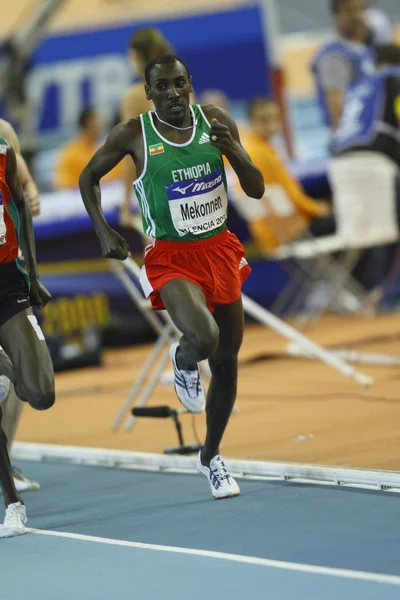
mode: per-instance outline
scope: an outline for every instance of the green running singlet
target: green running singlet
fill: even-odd
[[[140,116],[145,148],[145,163],[143,173],[134,183],[136,194],[140,205],[144,232],[152,238],[174,241],[193,241],[209,238],[220,233],[226,229],[228,199],[226,177],[222,155],[219,150],[211,145],[209,135],[210,126],[200,106],[192,104],[191,109],[194,126],[191,138],[187,143],[181,144],[172,143],[162,136],[156,129],[151,111]]]

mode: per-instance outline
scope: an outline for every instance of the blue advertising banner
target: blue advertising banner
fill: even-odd
[[[270,93],[270,83],[268,79],[268,61],[260,11],[257,6],[243,9],[154,22],[138,22],[89,31],[71,32],[50,36],[42,40],[33,57],[33,66],[28,79],[28,94],[35,107],[35,131],[43,133],[59,133],[74,124],[82,107],[89,104],[95,107],[109,120],[113,118],[118,108],[122,94],[134,77],[128,57],[127,49],[130,36],[136,29],[146,26],[157,26],[171,43],[175,49],[188,63],[193,75],[196,92],[211,88],[223,90],[231,100],[241,100]]]

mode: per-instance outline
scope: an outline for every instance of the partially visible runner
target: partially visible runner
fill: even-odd
[[[52,298],[40,281],[37,269],[31,212],[18,177],[16,153],[5,138],[0,137],[0,333],[0,344],[4,351],[0,355],[0,374],[8,377],[13,382],[17,396],[37,410],[49,409],[54,403],[54,373],[52,363],[44,337],[30,306],[41,308]],[[4,498],[6,509],[5,520],[0,529],[0,537],[9,537],[25,533],[26,511],[22,499],[16,490],[7,447],[7,438],[2,427],[2,410],[0,406],[0,483]],[[20,243],[25,258],[27,273],[21,267],[18,257]]]
[[[82,197],[101,244],[103,256],[123,260],[130,254],[128,243],[105,222],[101,204],[100,179],[126,156],[131,155],[140,176],[135,182],[135,189],[141,206],[144,231],[154,240],[145,250],[145,265],[140,276],[143,290],[151,299],[154,310],[166,308],[178,329],[183,333],[179,343],[172,346],[170,352],[175,374],[175,388],[179,399],[190,412],[201,413],[206,406],[197,363],[208,358],[212,376],[207,398],[207,436],[198,460],[199,469],[208,477],[214,498],[224,498],[240,494],[239,486],[229,473],[221,456],[219,447],[235,401],[237,389],[238,352],[242,343],[244,318],[241,296],[241,285],[251,271],[237,237],[227,230],[227,189],[223,158],[224,154],[235,171],[245,193],[250,196],[260,198],[265,194],[263,176],[242,147],[236,123],[226,111],[211,105],[206,106],[190,105],[192,79],[185,61],[167,53],[150,62],[146,69],[146,96],[155,104],[155,110],[119,124],[111,133],[103,146],[95,155],[81,175],[80,186]]]
[[[39,215],[40,210],[40,199],[38,189],[32,177],[27,164],[22,155],[20,143],[19,139],[14,129],[10,123],[4,119],[0,119],[0,136],[4,137],[12,146],[16,154],[18,175],[21,182],[25,198],[28,202],[33,216]],[[10,454],[17,430],[23,411],[24,403],[19,400],[11,383],[5,376],[0,376],[0,402],[4,401],[2,408],[3,410],[3,419],[2,426],[8,440],[8,449]],[[16,488],[19,492],[39,490],[41,486],[36,482],[25,477],[21,471],[14,466],[12,467]]]

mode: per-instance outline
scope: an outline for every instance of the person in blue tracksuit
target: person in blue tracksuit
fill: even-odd
[[[332,0],[331,8],[335,21],[337,34],[336,38],[327,42],[319,49],[312,62],[312,71],[316,86],[318,101],[325,125],[331,129],[336,128],[341,116],[344,96],[347,89],[360,78],[373,72],[375,68],[375,57],[374,50],[368,45],[367,41],[370,37],[369,29],[365,20],[364,5],[364,0]]]
[[[396,202],[396,187],[400,166],[400,47],[392,44],[376,47],[377,65],[376,72],[361,79],[350,87],[344,98],[343,113],[338,125],[332,136],[331,147],[332,156],[329,167],[330,182],[333,191],[335,212],[339,234],[349,240],[358,240],[366,247],[373,247],[373,258],[381,257],[380,266],[372,261],[368,261],[368,270],[371,281],[369,288],[373,288],[384,274],[386,252],[380,252],[379,246],[399,241],[399,233]]]
[[[400,168],[400,47],[392,44],[376,46],[377,70],[373,74],[362,78],[349,89],[345,96],[342,117],[332,137],[331,149],[334,156],[339,156],[349,153],[365,151],[379,153],[384,155]]]

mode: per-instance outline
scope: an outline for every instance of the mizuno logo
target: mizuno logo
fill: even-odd
[[[207,133],[203,133],[200,138],[199,140],[199,144],[204,144],[209,142],[210,140],[210,138],[208,134]]]
[[[180,194],[185,195],[187,191],[193,184],[194,183],[191,183],[187,186],[182,188],[178,187],[174,188],[174,191],[177,192],[182,193]]]
[[[222,183],[222,175],[218,175],[216,178],[210,181],[205,181],[196,182],[193,188],[192,192],[202,191],[213,188],[218,184]]]
[[[239,265],[239,270],[240,270],[248,264],[247,260],[243,257],[242,257],[240,262]]]

